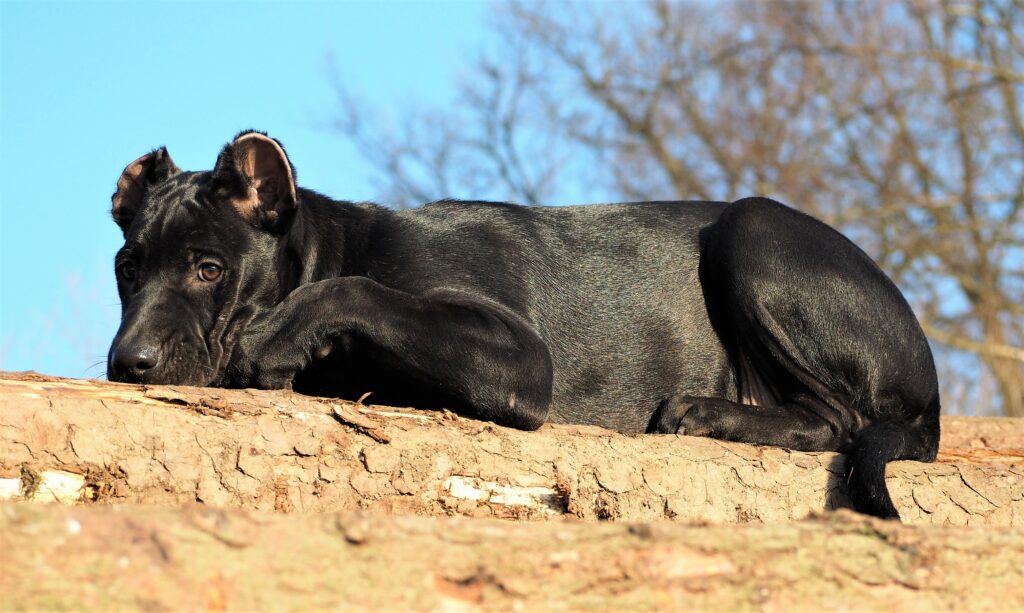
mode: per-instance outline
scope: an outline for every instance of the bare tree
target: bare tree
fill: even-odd
[[[366,106],[343,97],[341,131],[357,141],[382,174],[389,196],[402,205],[453,195],[502,198],[537,204],[571,196],[583,199],[736,198],[757,193],[776,197],[831,223],[865,247],[906,292],[937,349],[947,409],[971,413],[970,404],[1000,406],[1007,415],[1024,415],[1024,6],[1024,0],[834,2],[733,2],[714,6],[653,1],[646,4],[509,4],[495,17],[499,49],[483,59],[453,107],[407,115],[396,138],[365,117]]]

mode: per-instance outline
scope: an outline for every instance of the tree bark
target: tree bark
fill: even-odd
[[[419,610],[442,611],[513,610],[1012,610],[1024,607],[1024,531],[1016,528],[909,526],[841,512],[805,521],[770,525],[704,526],[665,521],[635,524],[576,522],[520,523],[461,518],[390,517],[348,513],[287,516],[193,507],[178,509],[147,507],[71,507],[0,504],[0,602],[10,610]]]
[[[198,501],[214,506],[293,512],[359,510],[430,516],[461,515],[524,519],[580,518],[640,521],[673,518],[719,522],[773,521],[804,518],[812,512],[845,506],[844,457],[833,453],[807,453],[690,437],[616,434],[596,427],[549,425],[536,432],[516,431],[446,413],[371,407],[283,392],[133,385],[0,373],[0,497],[102,504],[139,503],[180,506]],[[888,467],[888,484],[904,520],[911,524],[1024,526],[1024,452],[1020,444],[1024,420],[955,418],[944,421],[945,439],[959,445],[942,449],[939,463],[895,462]]]

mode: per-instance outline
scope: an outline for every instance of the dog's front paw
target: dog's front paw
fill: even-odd
[[[289,369],[280,370],[263,368],[257,367],[245,387],[267,390],[292,389],[293,381],[298,371]]]
[[[284,360],[273,360],[266,357],[258,359],[261,354],[257,351],[252,351],[241,343],[236,347],[226,373],[226,383],[231,387],[263,389],[269,390],[280,389],[291,389],[294,378],[302,368],[302,364]]]

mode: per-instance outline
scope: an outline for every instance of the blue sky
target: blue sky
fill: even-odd
[[[397,112],[418,101],[444,103],[486,39],[489,4],[465,2],[396,2],[180,3],[16,2],[0,0],[0,369],[37,371],[73,377],[98,376],[120,315],[111,262],[122,236],[109,217],[109,198],[122,167],[155,146],[166,145],[179,167],[195,170],[211,168],[219,149],[241,128],[264,129],[286,145],[302,184],[339,198],[372,199],[376,196],[371,171],[345,141],[330,129],[335,97],[326,60],[331,55],[342,79],[359,98],[376,100],[382,109]]]

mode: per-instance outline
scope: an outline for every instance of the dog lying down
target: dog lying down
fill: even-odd
[[[447,409],[520,429],[535,429],[547,421],[598,425],[625,432],[679,433],[804,450],[838,450],[849,455],[848,491],[855,510],[882,517],[898,517],[884,482],[885,463],[897,459],[934,460],[939,442],[939,395],[933,357],[918,322],[899,290],[864,252],[829,226],[772,200],[754,197],[734,202],[658,202],[562,207],[524,207],[505,203],[445,200],[403,211],[333,199],[295,185],[295,172],[281,144],[259,132],[243,132],[222,150],[212,171],[182,172],[162,147],[127,165],[117,183],[112,212],[126,239],[115,260],[123,320],[109,351],[108,374],[111,381],[293,389],[301,393],[354,398],[371,389],[378,403]]]

